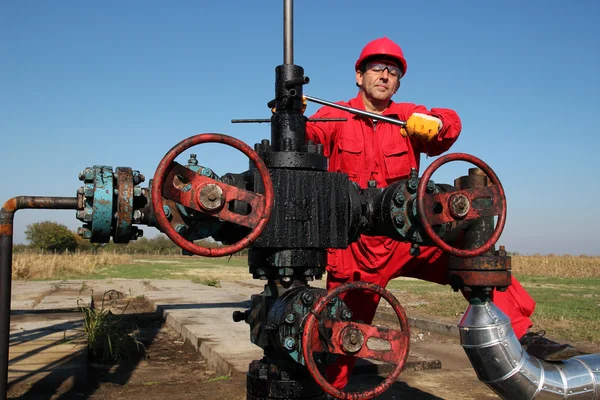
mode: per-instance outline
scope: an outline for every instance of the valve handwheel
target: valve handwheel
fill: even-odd
[[[304,362],[308,371],[313,378],[326,393],[341,399],[370,399],[384,392],[393,384],[404,368],[408,355],[410,330],[407,317],[403,308],[397,299],[388,291],[380,286],[365,282],[353,282],[341,285],[330,291],[317,302],[306,318],[302,336],[302,347]],[[386,378],[376,387],[360,392],[347,392],[333,387],[323,376],[320,372],[314,358],[314,352],[323,352],[342,355],[349,355],[359,358],[366,358],[396,365]],[[391,305],[399,320],[401,330],[355,322],[346,322],[338,320],[321,318],[320,315],[326,305],[340,294],[352,290],[364,290],[376,293],[383,298]],[[331,346],[325,348],[319,337],[319,331],[316,326],[320,323],[331,332]],[[391,347],[387,350],[375,350],[368,347],[367,343],[370,338],[382,339],[388,342]]]
[[[182,141],[173,147],[162,159],[154,175],[151,195],[153,209],[158,226],[172,241],[182,248],[197,255],[215,257],[233,254],[249,246],[264,230],[271,214],[274,198],[273,185],[267,168],[260,156],[251,148],[239,140],[229,136],[213,133],[196,135]],[[197,173],[174,161],[182,152],[194,146],[203,143],[222,143],[240,150],[254,163],[262,179],[265,194],[256,193],[223,183]],[[163,197],[184,206],[229,222],[244,226],[252,229],[249,234],[236,243],[218,248],[205,248],[187,240],[182,236],[171,226],[163,209]],[[234,213],[229,210],[228,203],[234,200],[242,201],[249,204],[251,208],[250,214],[244,215]],[[179,177],[183,177],[186,183],[186,191],[182,190],[175,183]],[[187,184],[191,185],[191,190],[187,190]]]
[[[506,219],[507,209],[505,192],[495,172],[484,162],[478,158],[464,153],[453,153],[441,157],[434,161],[425,171],[419,182],[416,199],[417,209],[423,228],[435,245],[450,254],[459,257],[473,257],[481,255],[491,249],[498,240],[503,230]],[[443,165],[451,161],[465,161],[475,165],[485,173],[493,185],[482,188],[474,188],[444,193],[426,194],[427,184],[433,173]],[[435,232],[432,226],[450,222],[471,220],[498,215],[496,226],[490,238],[481,246],[475,249],[466,250],[453,247],[444,242]],[[492,199],[491,207],[479,208],[473,206],[475,199]],[[441,204],[444,209],[439,213],[433,213],[436,204]]]

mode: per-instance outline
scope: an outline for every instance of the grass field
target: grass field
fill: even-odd
[[[584,341],[600,345],[600,257],[546,256],[512,256],[513,272],[538,304],[533,319],[536,328],[546,330],[552,336],[574,341]],[[220,282],[246,280],[251,278],[245,257],[206,258],[200,257],[156,257],[106,254],[90,255],[59,255],[15,254],[13,264],[13,279],[95,279],[116,278],[139,279],[188,279],[198,283],[218,287]],[[416,313],[439,317],[456,322],[468,303],[460,293],[454,293],[449,287],[411,279],[400,278],[391,282],[388,288],[394,292],[409,314]]]

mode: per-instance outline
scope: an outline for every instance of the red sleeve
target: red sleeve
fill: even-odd
[[[330,157],[332,149],[342,122],[306,122],[306,140],[310,140],[324,145],[324,154],[326,157]],[[313,115],[308,118],[338,118],[342,117],[340,113],[349,114],[331,107],[326,106],[321,108]]]
[[[456,112],[450,109],[440,108],[433,108],[430,110],[423,106],[410,103],[395,103],[392,112],[397,113],[399,119],[406,121],[414,113],[421,113],[433,116],[439,118],[442,122],[443,126],[436,138],[425,143],[411,138],[411,141],[415,149],[430,156],[435,156],[447,151],[458,138],[462,128],[461,120]]]

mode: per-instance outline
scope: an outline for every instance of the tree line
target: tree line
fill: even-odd
[[[143,238],[124,244],[107,243],[103,244],[97,243],[92,243],[88,240],[82,238],[62,224],[50,221],[43,221],[27,225],[25,235],[30,244],[18,244],[14,246],[14,252],[32,251],[50,253],[62,253],[83,252],[96,253],[100,251],[123,254],[181,255],[183,250],[170,240],[166,235],[162,234],[152,238]],[[210,248],[219,247],[219,243],[207,240],[201,240],[194,243]]]

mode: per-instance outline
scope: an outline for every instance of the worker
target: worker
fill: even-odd
[[[406,128],[354,114],[328,106],[321,108],[310,118],[343,118],[347,120],[325,123],[309,122],[306,126],[307,139],[324,145],[324,153],[329,159],[328,171],[344,173],[362,188],[366,188],[369,181],[375,181],[378,188],[383,188],[398,180],[407,178],[412,168],[419,169],[420,155],[437,156],[449,149],[459,136],[461,129],[461,120],[454,110],[434,107],[430,110],[423,106],[410,103],[396,103],[391,100],[407,71],[407,64],[401,48],[386,36],[372,41],[365,46],[355,64],[355,76],[359,94],[349,101],[338,104],[405,121]],[[345,249],[328,249],[327,286],[329,290],[347,282],[364,281],[385,287],[390,280],[401,276],[412,277],[448,285],[448,255],[436,247],[422,246],[420,254],[414,257],[409,254],[411,244],[380,236],[363,236]],[[543,334],[527,333],[532,324],[530,318],[536,304],[515,278],[511,278],[511,286],[504,292],[494,292],[493,301],[510,319],[517,337],[526,339],[524,344],[538,350],[536,356],[563,354],[573,348],[568,345],[561,345],[544,338]],[[374,317],[379,299],[378,295],[363,291],[351,291],[341,295],[344,301],[353,312],[353,319],[370,324]],[[346,385],[356,358],[349,356],[340,356],[326,371],[327,380],[335,387],[341,389]]]

